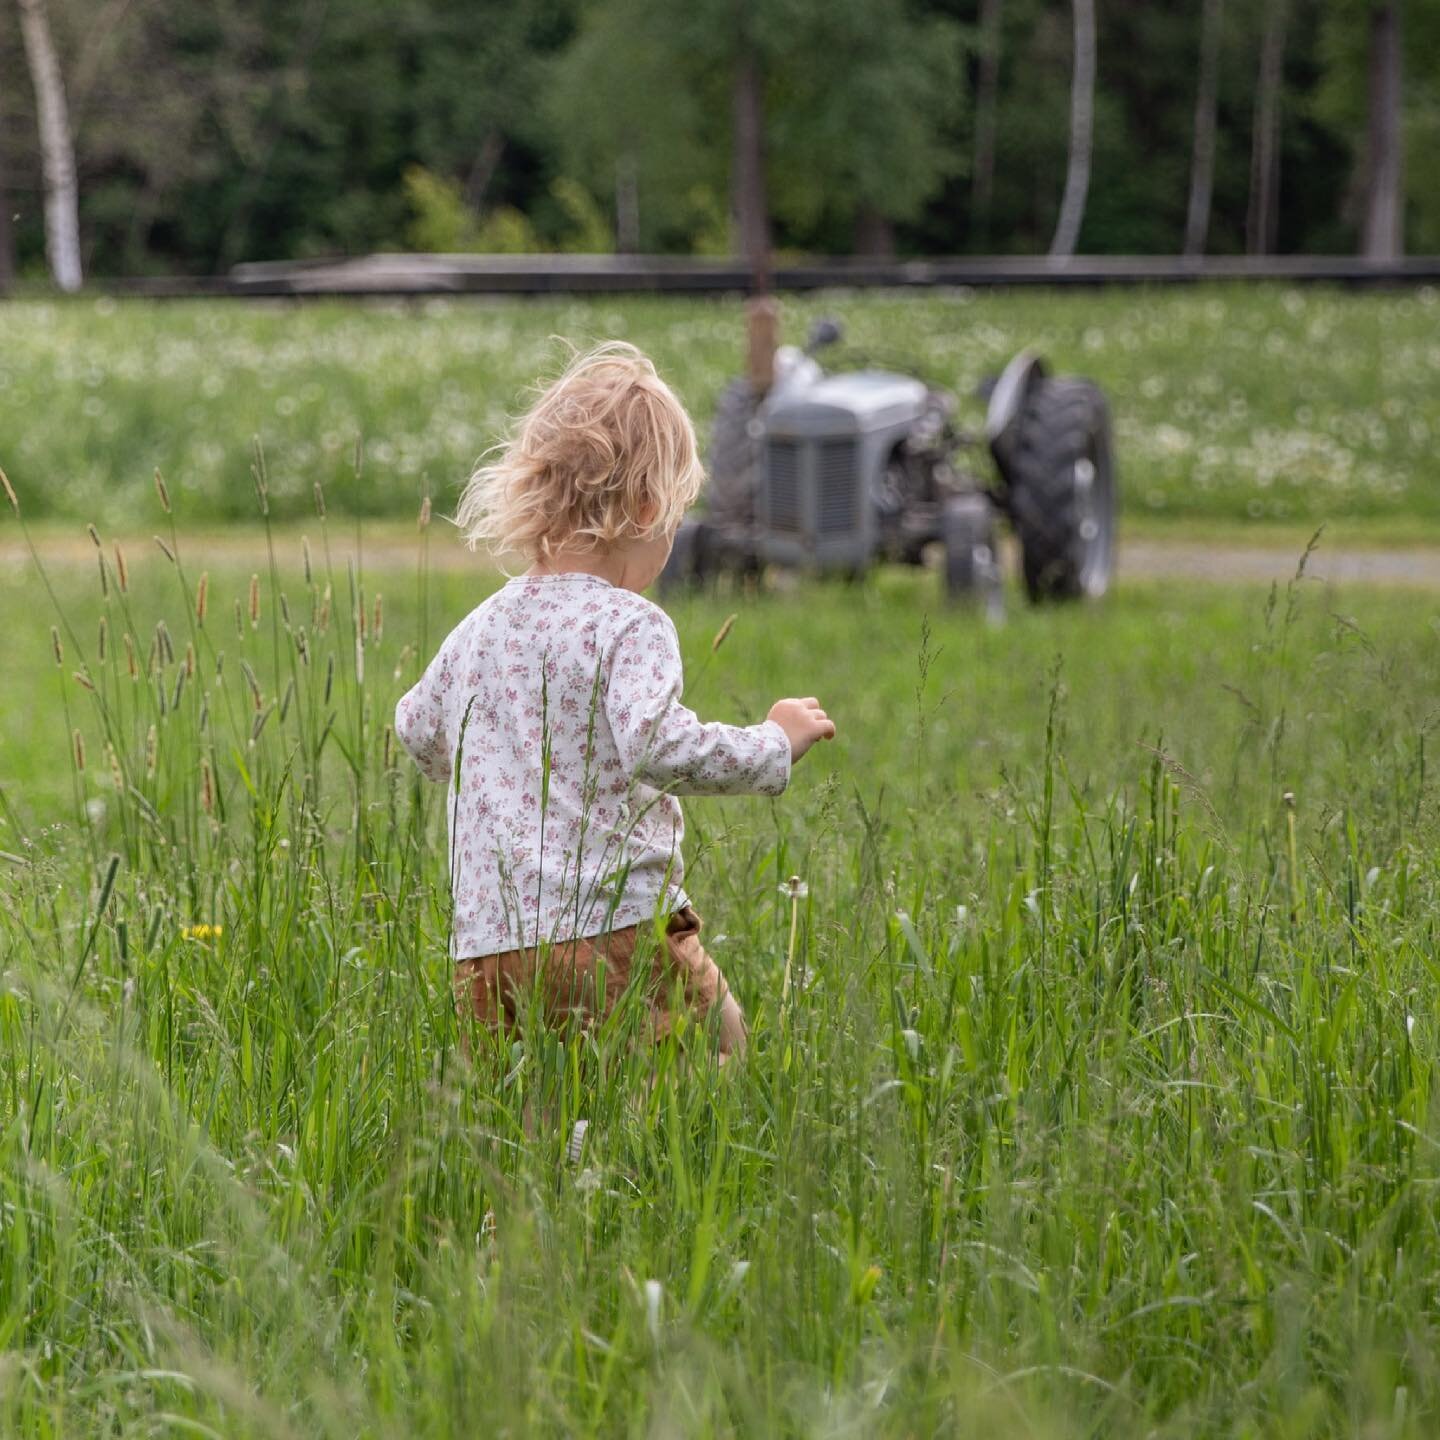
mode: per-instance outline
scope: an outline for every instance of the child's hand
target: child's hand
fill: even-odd
[[[778,701],[772,707],[767,718],[780,726],[790,741],[792,763],[798,761],[818,739],[834,739],[836,728],[814,696],[801,699],[785,699]]]

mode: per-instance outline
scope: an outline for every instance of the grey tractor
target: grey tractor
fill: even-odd
[[[976,435],[958,426],[956,396],[911,375],[869,366],[828,374],[815,357],[842,337],[836,321],[817,322],[804,347],[782,346],[774,352],[772,378],[764,389],[745,376],[729,383],[718,401],[709,454],[709,481],[700,511],[683,524],[661,582],[664,588],[701,583],[727,572],[758,577],[768,566],[859,576],[879,560],[921,564],[938,550],[945,594],[954,600],[978,600],[997,616],[1003,603],[997,525],[1003,518],[1017,537],[1025,591],[1033,602],[1096,598],[1106,591],[1113,572],[1116,484],[1108,406],[1098,386],[1085,379],[1052,376],[1040,356],[1023,351],[979,391],[985,405],[984,429]],[[971,457],[987,450],[991,463],[978,468]]]

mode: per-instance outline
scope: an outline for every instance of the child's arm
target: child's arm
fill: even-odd
[[[675,794],[781,794],[788,784],[792,765],[817,737],[832,735],[835,729],[813,701],[781,701],[762,724],[746,727],[703,722],[681,702],[683,672],[677,637],[667,617],[657,610],[633,620],[614,645],[604,700],[606,715],[623,763],[632,776],[656,788]]]
[[[424,775],[437,782],[448,782],[452,772],[452,761],[445,723],[444,692],[451,684],[450,672],[443,649],[432,661],[418,682],[398,703],[395,714],[395,734],[414,759]]]

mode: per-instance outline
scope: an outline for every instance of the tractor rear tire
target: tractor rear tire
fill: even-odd
[[[1036,602],[1101,597],[1112,578],[1116,493],[1110,420],[1104,396],[1097,386],[1085,380],[1045,378],[1035,383],[1019,418],[1006,469],[1009,510],[1021,546],[1024,580],[1030,599]]]
[[[757,420],[759,398],[747,377],[738,377],[730,382],[721,393],[717,402],[711,433],[708,459],[710,475],[706,495],[706,512],[713,521],[723,526],[747,526],[753,522],[759,483],[760,449]]]

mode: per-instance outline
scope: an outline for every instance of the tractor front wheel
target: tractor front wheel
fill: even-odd
[[[953,602],[981,602],[991,619],[999,620],[1003,612],[1003,586],[996,548],[994,512],[990,502],[981,494],[962,494],[947,500],[942,515],[941,537],[944,553],[944,579],[946,598]]]

